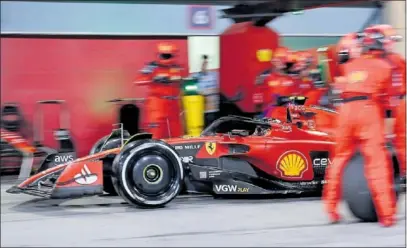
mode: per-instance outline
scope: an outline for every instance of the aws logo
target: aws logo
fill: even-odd
[[[57,165],[73,161],[76,158],[73,155],[69,154],[65,155],[57,155],[54,157],[54,161],[55,165]]]
[[[308,169],[308,164],[307,160],[303,154],[297,151],[293,150],[289,151],[288,151],[281,155],[277,162],[277,169],[281,172],[282,176],[287,177],[302,177],[303,173]]]

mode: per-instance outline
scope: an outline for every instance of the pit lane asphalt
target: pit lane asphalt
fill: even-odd
[[[317,198],[302,198],[254,200],[215,200],[210,197],[180,197],[163,209],[147,210],[132,208],[117,197],[95,197],[65,201],[44,200],[25,195],[11,195],[4,192],[11,184],[1,184],[1,247],[19,246],[34,247],[59,246],[104,247],[113,246],[118,247],[129,246],[133,247],[148,246],[153,247],[218,246],[241,247],[268,246],[345,247],[349,246],[382,247],[406,247],[405,195],[399,201],[398,225],[391,228],[382,228],[373,223],[359,223],[351,217],[344,205],[341,210],[344,215],[344,223],[328,226],[326,217],[322,211],[321,201]]]

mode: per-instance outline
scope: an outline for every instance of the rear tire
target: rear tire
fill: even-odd
[[[349,209],[355,217],[359,219],[364,222],[377,222],[378,218],[367,181],[364,174],[364,158],[360,153],[356,153],[353,157],[345,169],[344,173],[343,182],[343,195],[344,199],[347,204]],[[397,191],[396,192],[396,196],[398,196]]]
[[[156,208],[164,206],[174,199],[180,193],[184,180],[184,170],[180,158],[174,149],[163,141],[147,139],[134,141],[126,145],[113,161],[113,185],[118,189],[119,195],[123,197],[130,204],[140,207]]]

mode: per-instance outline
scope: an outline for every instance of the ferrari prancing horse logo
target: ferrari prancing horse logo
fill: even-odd
[[[214,142],[206,142],[205,145],[206,150],[209,155],[213,155],[215,153],[216,149],[216,143]]]

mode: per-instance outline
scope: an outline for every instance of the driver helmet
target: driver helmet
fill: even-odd
[[[391,25],[383,24],[378,25],[373,25],[365,29],[362,35],[362,44],[365,52],[369,52],[375,54],[381,54],[384,52],[389,53],[393,52],[395,43],[401,40],[401,36],[397,35],[394,29]]]
[[[256,126],[255,130],[253,134],[254,135],[260,135],[262,131],[262,128],[260,126]]]
[[[266,135],[269,130],[270,129],[260,126],[262,125],[257,125],[254,132],[253,133],[254,136],[261,136]]]
[[[360,36],[356,33],[349,33],[341,38],[338,43],[336,49],[339,64],[341,64],[345,63],[351,59],[358,58],[361,54],[362,49],[359,37]]]
[[[161,42],[163,43],[159,43],[157,48],[158,60],[159,63],[165,65],[169,65],[174,63],[174,60],[178,51],[177,47],[173,44],[168,42]]]

